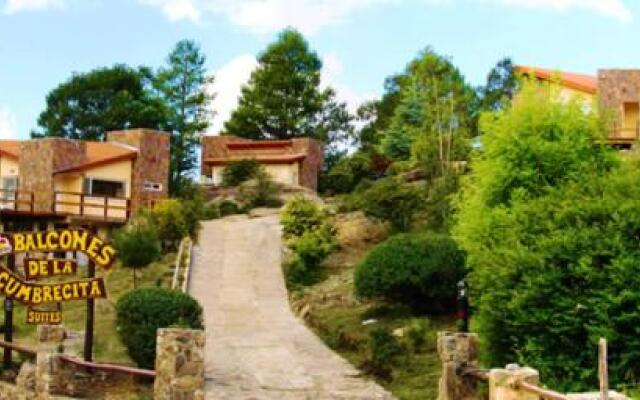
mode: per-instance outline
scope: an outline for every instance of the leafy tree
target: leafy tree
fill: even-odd
[[[321,60],[316,53],[312,51],[303,36],[293,29],[285,29],[278,37],[258,58],[259,66],[252,74],[248,84],[242,88],[242,93],[238,107],[225,124],[225,133],[256,139],[286,139],[296,137],[313,137],[331,145],[346,138],[351,132],[351,117],[347,111],[345,104],[337,102],[333,88],[320,89]]]
[[[518,78],[515,72],[513,63],[510,58],[504,58],[497,63],[488,74],[486,85],[480,89],[481,105],[482,109],[491,111],[495,111],[504,108],[505,105],[509,103],[519,88],[519,83]]]
[[[137,277],[136,268],[145,267],[160,257],[161,253],[161,242],[153,226],[147,223],[142,219],[133,219],[124,227],[117,231],[114,236],[114,243],[118,252],[118,256],[124,266],[132,268],[133,276],[133,284],[134,290],[137,286]]]
[[[189,175],[198,164],[197,151],[201,132],[207,129],[209,125],[210,113],[208,107],[213,97],[206,92],[206,86],[214,81],[212,76],[207,76],[205,66],[206,58],[202,53],[198,45],[191,40],[182,40],[177,43],[167,58],[167,65],[158,71],[155,81],[156,87],[169,108],[168,119],[168,125],[171,132],[170,189],[172,193],[179,194]]]
[[[601,143],[606,131],[596,113],[585,113],[578,99],[565,105],[551,87],[525,82],[516,103],[505,110],[486,115],[481,119],[482,150],[473,157],[471,175],[463,180],[463,190],[457,205],[459,209],[454,234],[461,247],[468,252],[472,301],[476,311],[474,324],[486,342],[485,356],[493,366],[516,361],[539,369],[545,382],[560,390],[572,391],[592,388],[596,383],[596,344],[599,337],[607,337],[611,344],[610,374],[613,384],[640,379],[640,342],[634,328],[640,324],[640,297],[630,289],[640,284],[638,237],[640,230],[640,170],[636,164],[621,160]]]
[[[410,159],[424,170],[429,177],[447,174],[451,168],[451,162],[465,159],[468,151],[468,142],[467,138],[475,134],[477,122],[477,100],[475,92],[466,81],[458,69],[446,58],[439,55],[429,48],[408,65],[406,75],[401,88],[399,101],[392,118],[381,142],[382,151],[393,159],[402,160]]]
[[[74,139],[93,140],[104,140],[105,131],[142,127],[156,129],[164,129],[167,119],[167,110],[162,100],[154,96],[150,88],[151,72],[146,68],[133,69],[125,65],[116,65],[112,67],[96,69],[87,73],[76,73],[68,80],[51,91],[46,98],[46,107],[37,118],[40,130],[31,132],[32,137],[56,136]]]
[[[400,101],[401,97],[401,90],[407,78],[407,74],[396,74],[385,79],[384,90],[384,94],[380,100],[375,100],[364,103],[357,109],[357,119],[364,124],[357,133],[357,138],[361,146],[366,149],[370,146],[379,144],[383,132],[388,128],[396,108]]]

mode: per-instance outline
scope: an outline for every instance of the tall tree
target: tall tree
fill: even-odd
[[[213,96],[207,93],[207,85],[213,82],[213,77],[206,74],[205,64],[206,60],[199,47],[195,42],[188,40],[182,40],[176,44],[167,59],[167,65],[159,70],[156,77],[155,85],[169,110],[168,117],[168,127],[172,134],[171,139],[170,186],[171,193],[179,195],[189,179],[189,175],[197,165],[197,150],[201,133],[208,128],[211,115],[209,106]]]
[[[53,136],[89,140],[103,140],[105,132],[111,130],[140,127],[163,129],[166,121],[166,109],[163,102],[154,96],[150,88],[151,74],[147,68],[134,69],[125,65],[116,65],[112,67],[96,69],[87,73],[75,74],[68,80],[51,91],[46,98],[46,109],[39,114],[38,123],[40,130],[31,132],[32,137]]]
[[[308,43],[300,33],[292,29],[287,29],[280,33],[277,40],[269,46],[258,58],[259,66],[252,74],[248,84],[243,87],[239,105],[225,124],[225,133],[257,139],[286,139],[296,137],[313,137],[330,144],[342,139],[351,132],[350,122],[351,118],[344,103],[337,102],[332,88],[320,89],[321,61],[317,54],[310,49]]]
[[[482,110],[495,111],[501,109],[510,102],[519,87],[519,82],[515,72],[513,63],[510,58],[504,58],[497,63],[491,70],[488,75],[486,85],[479,90],[481,101]]]

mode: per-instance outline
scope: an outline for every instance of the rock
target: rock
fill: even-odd
[[[374,324],[378,322],[377,319],[369,319],[362,321],[361,325],[365,326]]]

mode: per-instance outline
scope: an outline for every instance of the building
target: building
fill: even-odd
[[[122,224],[134,213],[142,208],[168,196],[169,156],[169,134],[145,129],[108,132],[106,142],[92,142],[53,137],[21,141],[13,140],[0,140],[0,217],[3,222],[14,220],[74,224],[91,223]]]
[[[275,181],[286,185],[301,186],[316,190],[318,177],[323,161],[323,154],[322,145],[316,140],[308,138],[298,138],[287,140],[253,140],[232,136],[206,136],[202,138],[201,159],[202,182],[217,186],[221,185],[224,168],[231,163],[246,159],[252,159],[263,165],[266,171]]]
[[[558,71],[526,66],[516,66],[516,72],[546,82],[551,82],[560,86],[560,97],[566,99],[578,97],[583,98],[590,104],[596,104],[599,111],[607,117],[609,134],[608,140],[610,144],[624,148],[629,148],[640,139],[640,70],[628,69],[602,69],[598,71],[597,76]]]

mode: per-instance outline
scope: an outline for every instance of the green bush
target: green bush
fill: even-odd
[[[292,287],[299,285],[309,285],[318,281],[321,275],[320,266],[322,262],[333,250],[335,246],[332,227],[329,224],[315,230],[306,231],[299,237],[291,239],[288,244],[295,254],[294,258],[285,270],[288,284]]]
[[[370,332],[369,343],[369,355],[367,360],[362,367],[365,371],[374,375],[381,379],[390,381],[392,378],[392,367],[397,361],[398,357],[404,353],[405,349],[395,336],[393,336],[386,328],[375,328]]]
[[[190,234],[190,228],[183,212],[182,203],[176,199],[167,199],[158,203],[144,215],[148,218],[150,224],[154,227],[162,244],[165,249],[175,250],[182,239]]]
[[[113,240],[118,253],[118,258],[125,267],[144,267],[157,260],[161,254],[161,243],[155,230],[150,226],[144,222],[132,220],[128,225],[115,232]]]
[[[420,352],[424,347],[427,341],[427,336],[430,331],[430,324],[428,319],[424,318],[417,318],[412,320],[407,330],[407,336],[411,343],[414,352]]]
[[[154,287],[137,289],[129,292],[119,298],[116,305],[117,317],[117,326],[119,334],[131,357],[140,367],[153,369],[155,361],[156,339],[157,329],[173,326],[178,326],[198,329],[202,329],[202,309],[196,300],[181,292]]]
[[[261,169],[260,164],[254,159],[245,159],[243,160],[235,161],[226,166],[223,171],[223,185],[228,187],[233,186],[237,186],[242,183],[255,177],[255,176]]]
[[[281,222],[285,237],[300,236],[305,232],[317,229],[327,221],[327,214],[318,204],[301,196],[296,196],[287,202],[281,213]]]
[[[464,275],[465,256],[450,236],[431,233],[399,234],[376,246],[356,269],[354,277],[355,293],[361,298],[381,298],[406,304],[415,309],[442,312],[452,311],[455,306],[456,284]]]
[[[484,341],[484,357],[491,366],[515,362],[538,369],[546,384],[560,391],[585,391],[597,387],[597,341],[604,336],[609,342],[609,375],[612,386],[640,381],[640,293],[637,289],[640,285],[640,169],[601,144],[605,131],[597,113],[585,112],[583,101],[567,102],[554,97],[552,88],[530,84],[522,89],[518,102],[503,112],[488,115],[481,121],[483,152],[472,159],[472,174],[463,181],[454,231],[456,239],[469,255],[470,298],[474,309],[474,325]]]
[[[241,184],[238,190],[237,199],[242,206],[243,209],[247,210],[258,207],[278,207],[282,204],[278,196],[279,188],[277,184],[273,181],[267,173],[263,171],[260,171],[254,175],[254,179]]]
[[[381,176],[386,168],[386,163],[382,162],[375,163],[374,160],[378,160],[382,158],[376,154],[370,154],[363,152],[357,152],[341,159],[331,168],[326,177],[325,190],[334,194],[339,194],[352,192],[357,185],[364,179],[375,179]]]
[[[202,219],[205,220],[210,220],[217,219],[221,217],[220,204],[216,202],[210,202],[204,206],[202,213]]]
[[[397,178],[386,178],[378,181],[365,190],[357,193],[353,195],[351,201],[352,207],[360,209],[368,216],[389,222],[396,231],[407,231],[411,226],[415,214],[422,209],[424,198],[421,190],[413,184],[407,183]]]
[[[242,212],[241,211],[239,205],[235,202],[231,200],[226,199],[221,201],[218,205],[220,216],[223,217],[230,215],[238,214]]]

